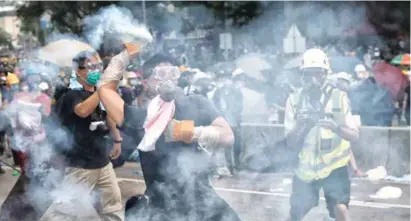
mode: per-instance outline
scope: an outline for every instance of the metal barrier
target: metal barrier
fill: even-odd
[[[360,139],[356,142],[352,144],[352,149],[356,159],[359,168],[365,171],[381,166],[385,167],[389,175],[400,176],[410,173],[410,127],[360,127]],[[255,154],[260,152],[264,148],[275,143],[284,137],[284,125],[276,124],[266,124],[244,123],[241,126],[242,151],[241,156],[242,162],[247,164],[246,159]],[[259,165],[244,165],[247,167],[252,168]]]

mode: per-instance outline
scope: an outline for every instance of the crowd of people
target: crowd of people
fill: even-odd
[[[285,124],[287,149],[277,149],[294,153],[293,157],[283,157],[287,159],[296,158],[291,201],[290,220],[301,220],[310,209],[318,204],[319,189],[324,188],[330,217],[337,220],[349,220],[348,206],[350,198],[348,168],[349,163],[357,175],[363,175],[355,163],[350,144],[359,138],[359,126],[392,126],[393,115],[399,116],[398,124],[409,124],[409,66],[402,66],[406,81],[394,94],[387,85],[379,84],[373,74],[376,69],[368,68],[363,60],[350,70],[333,73],[332,65],[325,51],[317,48],[308,50],[301,56],[301,61],[292,72],[297,75],[296,80],[270,82],[253,79],[242,68],[235,66],[218,70],[202,70],[188,67],[175,59],[174,55],[159,53],[150,57],[140,66],[133,60],[144,51],[151,40],[144,38],[137,42],[122,42],[123,47],[106,61],[101,59],[104,55],[92,50],[80,51],[72,60],[72,69],[53,74],[54,79],[33,66],[21,66],[3,65],[0,69],[2,111],[0,113],[2,142],[1,150],[15,161],[13,168],[21,172],[18,182],[2,206],[0,220],[68,220],[73,217],[77,220],[90,214],[84,202],[91,201],[91,193],[98,194],[98,212],[102,220],[227,220],[241,220],[234,210],[220,197],[216,194],[209,182],[209,174],[233,175],[242,168],[240,156],[242,151],[241,128],[245,106],[252,105],[244,93],[248,90],[261,90],[267,111],[266,122]],[[146,187],[144,194],[128,199],[124,210],[120,188],[117,182],[114,168],[123,166],[125,161],[140,161]],[[18,203],[28,191],[48,193],[60,190],[65,194],[49,195],[39,199]],[[215,155],[223,150],[228,171],[216,171]],[[51,173],[53,168],[60,172],[58,176]],[[1,165],[0,173],[6,173]],[[278,70],[271,69],[272,75]]]

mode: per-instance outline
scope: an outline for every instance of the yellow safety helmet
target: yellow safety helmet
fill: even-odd
[[[302,70],[308,68],[321,68],[325,69],[329,73],[331,73],[331,70],[329,61],[328,57],[325,52],[320,49],[314,48],[312,49],[308,49],[308,50],[304,52],[302,61],[300,66],[300,70]]]
[[[6,82],[9,85],[18,84],[20,81],[17,75],[13,74],[14,73],[9,73],[7,77]]]

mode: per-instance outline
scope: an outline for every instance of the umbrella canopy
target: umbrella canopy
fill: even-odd
[[[80,52],[85,50],[89,50],[94,51],[92,47],[86,43],[75,40],[67,39],[63,39],[51,43],[45,46],[38,51],[38,57],[43,60],[59,65],[61,67],[72,67],[72,58]]]
[[[241,90],[243,95],[243,110],[242,114],[246,116],[263,115],[263,116],[267,114],[268,112],[268,107],[265,101],[265,97],[264,94],[256,92],[256,91],[246,88],[242,88]]]
[[[394,58],[391,62],[391,64],[397,65],[401,65],[408,66],[410,65],[410,58],[411,60],[410,54],[401,54],[403,55],[398,55],[395,57]]]
[[[409,82],[407,78],[402,72],[400,68],[396,67],[393,66],[386,62],[379,62],[374,65],[373,70],[374,75],[377,83],[388,90],[389,90],[394,99],[396,99],[400,96],[401,96],[403,91],[405,87],[409,85]]]
[[[237,67],[242,69],[245,73],[247,75],[258,80],[264,81],[266,79],[265,78],[262,71],[270,69],[272,69],[272,65],[265,59],[263,55],[256,53],[251,53],[240,57],[240,58],[236,59],[235,64],[236,62]]]

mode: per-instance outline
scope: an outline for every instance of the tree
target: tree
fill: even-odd
[[[6,49],[4,50],[9,50],[13,49],[12,41],[11,36],[11,35],[4,30],[2,29],[0,29],[0,49],[2,50]]]
[[[45,11],[49,11],[52,13],[51,18],[51,22],[53,29],[63,33],[66,32],[78,35],[82,33],[82,26],[83,28],[82,19],[86,16],[92,14],[100,8],[113,4],[117,4],[119,1],[70,1],[66,2],[52,1],[28,1],[17,9],[17,16],[22,20],[22,32],[31,33],[35,36],[43,43],[45,43],[43,33],[40,27],[40,23],[39,19]]]

